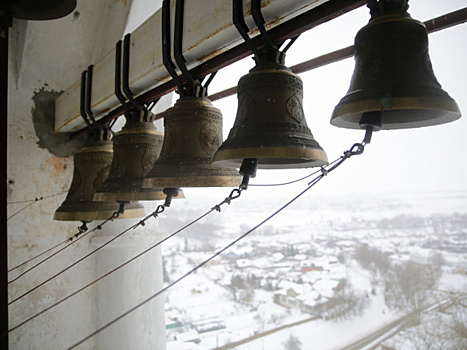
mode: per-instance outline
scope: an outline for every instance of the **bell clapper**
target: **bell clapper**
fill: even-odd
[[[258,163],[258,159],[256,158],[245,158],[243,161],[241,166],[239,172],[243,177],[242,182],[239,187],[242,190],[246,190],[248,187],[249,179],[252,178],[256,177],[256,172]]]
[[[128,201],[118,201],[119,205],[119,208],[117,212],[116,211],[117,218],[121,213],[122,215],[125,211],[126,207],[129,203]]]
[[[82,225],[78,227],[78,232],[68,239],[70,242],[78,238],[81,234],[86,232],[87,231],[88,231],[87,223],[92,222],[90,221],[82,221]]]
[[[362,114],[359,124],[361,128],[367,130],[363,141],[361,142],[364,144],[370,144],[373,131],[377,131],[381,130],[382,126],[382,111],[370,111]]]
[[[164,187],[163,192],[166,196],[165,202],[164,203],[164,207],[170,207],[173,197],[177,197],[179,193],[180,188],[165,188]]]

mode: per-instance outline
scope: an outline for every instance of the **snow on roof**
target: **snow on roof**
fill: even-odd
[[[176,341],[170,341],[166,343],[166,350],[204,350],[208,348],[203,347],[192,342]]]
[[[297,254],[292,258],[295,260],[302,261],[307,260],[307,256],[303,254]]]
[[[272,255],[272,258],[274,262],[278,262],[284,259],[284,255],[282,253],[278,252],[277,252]]]
[[[317,281],[313,284],[313,289],[319,293],[319,294],[328,298],[331,298],[334,294],[334,289],[339,283],[339,281],[325,278]]]

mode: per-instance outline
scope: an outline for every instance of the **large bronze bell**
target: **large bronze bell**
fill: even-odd
[[[380,128],[385,129],[396,129],[421,127],[447,123],[458,119],[461,115],[457,104],[441,87],[434,74],[428,51],[428,33],[424,24],[411,18],[406,11],[408,7],[406,0],[393,1],[381,0],[369,2],[372,16],[368,24],[357,33],[355,40],[355,67],[348,92],[340,101],[333,111],[331,124],[340,127],[356,129],[360,128],[360,120],[371,118],[371,112],[382,112],[374,115],[381,119]]]
[[[178,99],[175,105],[166,111],[164,117],[165,136],[160,156],[144,181],[144,187],[162,187],[167,188],[190,187],[231,187],[238,186],[240,182],[239,174],[235,169],[219,167],[211,164],[213,155],[221,143],[222,137],[222,116],[220,111],[212,105],[208,98],[188,95]]]
[[[114,200],[121,201],[144,200],[164,200],[166,197],[161,188],[149,187],[143,188],[143,179],[147,175],[154,165],[160,153],[163,141],[163,137],[162,133],[158,132],[154,126],[152,120],[144,121],[145,115],[149,111],[133,111],[128,113],[133,115],[132,119],[129,114],[126,124],[119,133],[114,135],[113,140],[113,147],[114,153],[112,162],[108,176],[103,185],[95,194],[94,199],[99,200]]]
[[[113,154],[111,141],[95,141],[88,147],[86,147],[74,155],[74,169],[72,182],[66,199],[56,211],[54,215],[54,220],[65,221],[80,221],[87,222],[95,220],[104,220],[110,217],[115,212],[119,210],[119,204],[114,201],[94,201],[93,197],[96,190],[101,187],[108,174]],[[144,208],[138,203],[131,203],[126,206],[124,213],[117,218],[130,218],[145,216]]]
[[[303,109],[303,85],[301,79],[284,65],[284,54],[277,50],[261,50],[256,58],[256,65],[249,73],[241,78],[238,84],[238,108],[235,122],[227,138],[216,153],[214,157],[214,164],[225,166],[240,166],[244,158],[258,158],[258,168],[303,168],[327,165],[327,158],[326,154],[314,138],[306,122]]]

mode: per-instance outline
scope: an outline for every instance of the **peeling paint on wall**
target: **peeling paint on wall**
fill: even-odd
[[[87,141],[87,137],[83,137],[73,140],[70,139],[70,133],[58,133],[54,132],[55,112],[55,101],[62,92],[48,91],[42,88],[38,91],[34,93],[33,100],[35,106],[32,110],[34,129],[39,140],[36,144],[41,148],[46,149],[52,154],[57,157],[67,157],[73,154],[85,145]]]

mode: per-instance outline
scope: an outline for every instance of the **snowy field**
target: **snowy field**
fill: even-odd
[[[291,337],[299,340],[301,349],[345,349],[347,345],[364,337],[405,314],[385,305],[383,277],[361,266],[354,258],[356,248],[364,243],[386,252],[396,264],[415,259],[422,262],[438,251],[443,258],[442,274],[434,290],[467,293],[467,275],[461,272],[467,269],[467,254],[451,251],[451,246],[467,243],[467,226],[464,221],[467,215],[467,193],[411,193],[374,196],[364,195],[332,196],[309,192],[279,215],[166,293],[166,315],[168,350],[185,349],[215,349],[252,337],[258,338],[234,347],[239,350],[256,349],[287,349],[285,344]],[[166,283],[177,278],[265,218],[295,195],[281,192],[279,198],[261,189],[248,190],[241,197],[222,207],[221,213],[213,213],[163,246]],[[362,312],[353,316],[328,319],[327,313],[307,312],[292,306],[281,305],[276,297],[286,280],[295,286],[288,299],[309,300],[311,295],[305,295],[305,287],[310,288],[318,300],[332,300],[338,284],[344,279],[357,295],[361,295],[364,304]],[[171,217],[195,218],[218,202],[215,197],[187,191],[187,203],[180,210],[173,204]],[[182,220],[169,221],[161,218],[160,226],[170,232],[183,225]],[[309,318],[315,319],[290,327],[286,326]],[[263,331],[278,330],[263,336]]]

